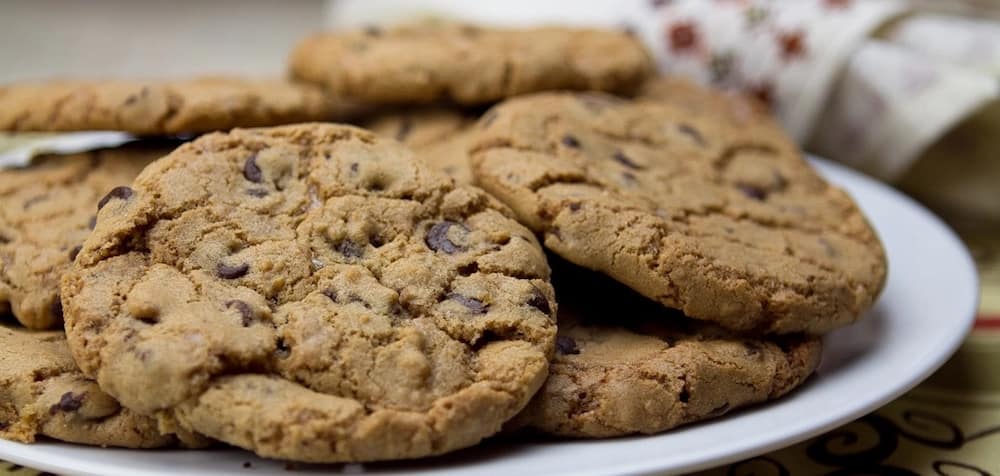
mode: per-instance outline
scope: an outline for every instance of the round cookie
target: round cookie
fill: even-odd
[[[473,133],[472,129],[477,117],[455,109],[441,108],[425,108],[384,114],[365,122],[362,126],[384,136],[393,138],[407,146],[432,167],[444,172],[462,185],[470,185],[474,183],[468,160],[467,148],[469,140]]]
[[[873,302],[885,283],[886,260],[880,241],[849,195],[820,178],[776,125],[751,113],[720,116],[716,110],[692,111],[665,101],[629,101],[605,95],[549,93],[511,99],[484,114],[470,150],[476,183],[513,208],[523,223],[544,235],[544,245],[569,261],[607,274],[652,299],[695,318],[712,321],[731,329],[764,333],[825,332],[855,321]]]
[[[532,233],[509,217],[509,211],[482,191],[461,187],[416,159],[404,146],[361,129],[339,125],[307,124],[269,129],[251,129],[205,135],[149,166],[129,188],[112,193],[62,288],[70,346],[82,370],[127,407],[269,457],[316,462],[363,461],[421,457],[469,446],[492,434],[525,405],[544,380],[555,337],[555,304],[544,253]]]
[[[102,391],[95,382],[82,374],[72,359],[64,334],[60,331],[32,331],[0,324],[0,437],[30,444],[40,435],[68,442],[92,445],[137,448],[149,448],[171,445],[179,442],[176,435],[160,433],[156,420],[121,407],[114,399]],[[190,446],[202,446],[205,442],[193,435],[182,434],[183,441]]]
[[[653,71],[651,58],[640,41],[622,32],[602,30],[562,28],[505,29],[453,24],[421,23],[388,29],[372,28],[355,31],[317,34],[304,39],[295,49],[290,60],[292,73],[297,79],[323,85],[335,94],[381,104],[427,103],[442,100],[466,104],[482,104],[525,93],[546,90],[599,90],[620,93],[632,93]]]
[[[37,158],[27,168],[0,170],[0,313],[8,309],[25,326],[32,329],[49,329],[61,325],[62,307],[59,298],[60,278],[70,265],[93,226],[100,199],[116,186],[129,184],[147,164],[170,151],[176,141],[143,141],[118,148],[68,155],[49,155]]]
[[[716,417],[738,408],[778,398],[803,383],[819,364],[821,350],[820,338],[798,337],[756,338],[736,335],[709,324],[691,320],[635,293],[627,288],[600,275],[568,265],[554,265],[553,281],[559,302],[559,332],[556,355],[551,364],[548,380],[526,409],[509,424],[511,428],[528,427],[553,435],[590,438],[659,433],[680,425]]]
[[[141,135],[161,135],[208,132],[239,127],[272,126],[306,121],[329,120],[349,111],[352,106],[337,101],[315,86],[299,84],[283,80],[260,80],[221,76],[178,80],[63,80],[0,86],[0,131],[56,131],[115,130]]]

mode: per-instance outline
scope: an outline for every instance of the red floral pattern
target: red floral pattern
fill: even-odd
[[[694,50],[697,46],[699,42],[699,36],[695,24],[691,22],[679,22],[670,26],[667,31],[668,36],[667,40],[671,50],[676,53]]]
[[[806,44],[804,31],[799,30],[788,32],[782,32],[778,34],[777,38],[781,55],[784,60],[791,61],[804,56],[806,51]]]

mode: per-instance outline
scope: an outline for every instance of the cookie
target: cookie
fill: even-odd
[[[513,208],[522,222],[543,235],[545,246],[575,264],[603,272],[648,297],[692,317],[713,322],[733,330],[766,333],[823,333],[855,321],[869,308],[885,283],[886,259],[880,241],[849,195],[821,179],[777,126],[749,110],[722,116],[715,110],[694,111],[663,101],[630,101],[599,94],[546,93],[507,100],[484,115],[472,144],[470,158],[477,184]]]
[[[631,93],[653,70],[651,57],[639,41],[623,32],[565,28],[504,29],[451,24],[424,23],[387,29],[375,28],[353,31],[317,34],[306,38],[295,48],[290,61],[291,72],[297,79],[323,85],[336,94],[372,103],[395,104],[427,103],[442,100],[465,104],[482,104],[525,93],[546,90],[599,90],[620,93]]]
[[[119,148],[67,155],[49,155],[37,158],[27,168],[0,170],[0,312],[9,311],[25,326],[32,329],[50,329],[61,325],[62,308],[59,298],[60,276],[67,270],[93,226],[100,199],[117,186],[128,185],[148,163],[170,151],[175,141],[144,141]]]
[[[383,114],[362,123],[362,126],[381,135],[393,138],[407,146],[432,167],[444,172],[463,185],[470,185],[474,183],[468,160],[467,148],[477,116],[456,109],[440,108],[427,108]]]
[[[551,261],[559,306],[557,348],[546,383],[525,410],[507,426],[511,429],[529,428],[552,435],[591,438],[658,433],[685,424],[716,417],[742,407],[778,398],[803,383],[819,364],[822,343],[819,338],[786,336],[771,338],[741,336],[712,325],[688,319],[676,311],[667,309],[608,278],[555,259]]]
[[[398,143],[350,126],[308,124],[267,129],[251,129],[205,135],[144,169],[132,187],[111,193],[62,288],[69,343],[82,370],[125,406],[268,457],[315,462],[364,461],[421,457],[472,445],[495,432],[526,404],[544,380],[555,337],[555,304],[546,259],[533,234],[510,217],[508,210],[483,192],[455,186],[453,181],[429,168]]]
[[[123,131],[139,135],[163,135],[206,132],[241,127],[267,126],[319,120],[328,120],[350,111],[352,106],[332,98],[317,87],[280,80],[256,80],[231,77],[203,77],[186,80],[68,80],[0,86],[0,131],[58,131],[107,130]]]
[[[155,420],[121,407],[114,399],[102,391],[95,382],[82,374],[72,359],[64,334],[60,331],[31,331],[7,325],[0,325],[0,438],[32,444],[40,435],[64,441],[89,445],[140,448],[162,447],[179,443],[177,435],[161,433]],[[190,446],[203,446],[205,442],[194,435],[182,434],[180,439]]]

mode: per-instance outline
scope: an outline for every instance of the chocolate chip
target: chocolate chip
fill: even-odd
[[[567,147],[576,148],[580,148],[580,142],[574,136],[567,134],[561,139],[561,143]]]
[[[43,194],[31,198],[25,201],[22,206],[25,211],[32,206],[45,200],[49,198],[48,194]]]
[[[349,258],[357,258],[363,256],[365,248],[350,240],[345,239],[339,243],[334,247],[337,252]]]
[[[557,336],[556,341],[556,349],[559,354],[564,355],[575,355],[580,353],[576,342],[573,338],[566,336]]]
[[[687,382],[685,381],[681,390],[678,396],[680,402],[684,403],[688,402],[690,398],[690,394],[687,386]]]
[[[465,265],[460,266],[457,271],[462,276],[469,276],[479,271],[479,267],[477,262],[472,262]]]
[[[3,431],[10,427],[10,423],[8,422],[0,422],[0,431]]]
[[[253,155],[247,159],[244,165],[243,174],[246,179],[254,183],[261,183],[263,179],[262,171],[256,163],[257,155]]]
[[[477,299],[469,297],[456,293],[451,293],[447,295],[447,299],[453,300],[458,302],[473,312],[479,314],[485,314],[489,306]]]
[[[385,241],[381,236],[377,235],[373,235],[369,237],[369,242],[373,247],[378,248],[384,245]]]
[[[582,207],[582,204],[579,202],[573,202],[569,204],[569,208],[571,212],[575,212],[579,211]]]
[[[268,191],[264,189],[247,189],[246,194],[256,198],[261,198],[265,197],[269,195]]]
[[[448,254],[453,254],[464,249],[462,247],[454,243],[448,238],[448,233],[452,226],[459,226],[463,231],[468,232],[468,229],[462,224],[451,221],[442,221],[432,226],[425,237],[425,242],[428,247],[435,251],[442,251]]]
[[[408,117],[403,118],[395,135],[395,139],[401,142],[405,140],[409,135],[412,129],[413,125],[412,120]]]
[[[528,305],[534,307],[548,316],[551,312],[549,301],[539,288],[534,288],[533,293],[531,297],[527,302]]]
[[[759,187],[753,185],[745,184],[741,184],[737,184],[737,188],[745,195],[750,198],[759,201],[764,201],[767,197],[767,191]]]
[[[226,308],[235,308],[240,314],[243,327],[249,327],[252,323],[254,319],[254,312],[252,307],[246,302],[239,300],[231,300],[225,303]]]
[[[72,248],[69,253],[69,257],[71,262],[75,261],[76,258],[82,249],[82,245],[77,245]]]
[[[96,216],[91,216],[88,222],[88,227],[90,230],[94,230],[96,226],[97,217]]]
[[[678,131],[688,136],[696,143],[701,146],[705,146],[706,142],[703,135],[699,131],[693,127],[687,124],[679,124],[677,127]]]
[[[236,279],[242,277],[247,274],[249,270],[249,266],[246,262],[235,266],[231,266],[220,262],[217,266],[217,273],[219,277],[226,279]]]
[[[63,319],[63,306],[61,300],[61,298],[58,294],[54,299],[50,305],[50,312],[51,316],[57,319]]]
[[[51,406],[49,410],[50,415],[54,415],[59,412],[72,412],[78,410],[82,405],[83,400],[85,396],[85,392],[75,396],[72,392],[66,392],[61,397],[59,402]]]
[[[290,356],[291,349],[285,342],[283,338],[279,337],[276,342],[276,346],[275,353],[278,358],[284,359]]]
[[[331,288],[328,288],[322,291],[323,296],[324,295],[334,302],[338,302],[338,295],[337,291]]]
[[[356,163],[351,163],[349,167],[352,174],[356,174],[359,170],[359,163],[358,163],[354,162]]]
[[[636,163],[621,151],[616,151],[612,156],[612,158],[623,165],[632,169],[641,169],[642,167]]]
[[[134,192],[130,187],[124,186],[119,186],[114,188],[97,203],[98,210],[102,209],[111,199],[127,200],[132,197]]]

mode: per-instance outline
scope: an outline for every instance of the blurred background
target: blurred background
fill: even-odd
[[[150,2],[121,0],[6,0],[0,6],[0,83],[66,76],[100,78],[125,77],[159,78],[221,73],[282,76],[287,53],[307,32],[432,17],[508,25],[566,23],[628,29],[646,41],[663,72],[684,75],[716,87],[741,90],[765,100],[804,150],[842,162],[901,189],[932,208],[959,232],[976,257],[982,281],[982,298],[978,328],[955,359],[918,391],[943,392],[968,398],[968,409],[947,414],[949,425],[963,431],[1000,421],[1000,0],[579,0],[571,2],[552,0],[470,1],[456,0],[302,0],[283,2],[240,0]],[[801,445],[771,456],[793,468],[807,464]],[[949,458],[1000,465],[995,455],[961,453],[970,449],[952,448]],[[888,417],[919,403],[905,397],[879,413]],[[917,447],[898,451],[938,451]]]

